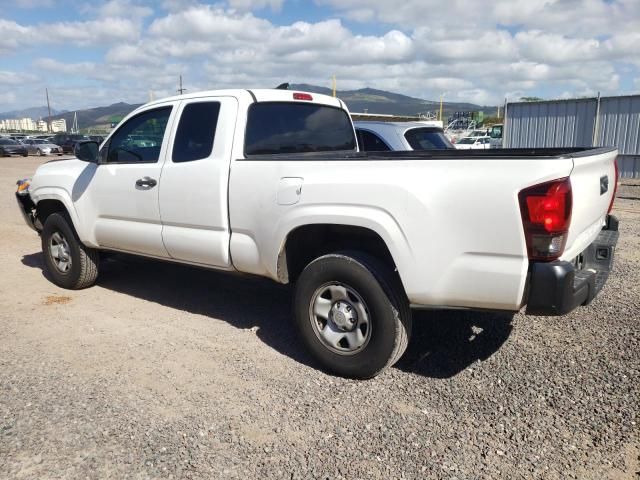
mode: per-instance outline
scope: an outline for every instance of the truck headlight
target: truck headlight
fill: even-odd
[[[30,183],[30,179],[24,179],[16,181],[18,186],[17,189],[17,194],[22,195],[28,195],[29,191]]]

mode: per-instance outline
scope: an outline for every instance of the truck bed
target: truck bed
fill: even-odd
[[[565,248],[560,260],[571,261],[592,243],[602,229],[613,193],[615,148],[561,148],[552,149],[447,150],[367,153],[323,152],[277,155],[258,155],[236,160],[231,168],[229,191],[231,235],[230,246],[235,267],[240,271],[278,278],[278,266],[276,261],[289,233],[304,222],[316,224],[353,225],[375,232],[388,246],[410,300],[420,305],[518,310],[525,299],[525,280],[529,265],[518,195],[524,189],[557,179],[570,178],[573,191],[573,210]],[[610,178],[608,191],[601,192],[600,180]]]
[[[295,154],[291,153],[275,155],[253,155],[239,161],[275,160],[282,161],[318,160],[357,161],[394,160],[428,160],[432,159],[445,160],[494,159],[522,160],[560,158],[575,158],[601,154],[615,151],[615,147],[568,147],[564,148],[536,148],[469,150],[453,150],[393,151],[371,152],[351,152],[340,154],[336,152],[316,152]]]

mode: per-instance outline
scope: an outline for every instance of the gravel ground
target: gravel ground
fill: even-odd
[[[81,292],[58,289],[43,276],[38,237],[24,225],[12,198],[15,179],[32,174],[40,159],[0,158],[0,444],[0,478],[22,479],[49,478],[281,478],[568,479],[635,479],[640,478],[639,389],[640,357],[640,184],[621,187],[616,209],[622,224],[614,274],[594,303],[563,318],[452,312],[417,313],[409,351],[399,364],[374,380],[360,382],[331,377],[316,369],[289,328],[289,289],[267,282],[114,255],[103,262],[99,285]]]

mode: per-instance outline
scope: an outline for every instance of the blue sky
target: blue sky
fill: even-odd
[[[273,86],[285,81],[330,86],[332,74],[337,76],[339,89],[375,87],[422,98],[473,102],[487,105],[531,95],[546,98],[638,93],[640,87],[640,0],[497,0],[490,2],[448,0],[444,9],[442,0],[405,0],[400,3],[378,0],[231,0],[209,3],[192,0],[117,0],[86,2],[70,0],[0,0],[0,112],[42,105],[46,86],[56,109],[76,109],[124,101],[137,103],[175,93],[180,73],[189,91],[217,88]]]

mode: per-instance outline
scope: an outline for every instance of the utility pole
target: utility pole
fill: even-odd
[[[335,99],[336,95],[336,88],[337,86],[336,81],[336,77],[337,76],[333,75],[332,80],[332,95]]]
[[[179,88],[177,91],[181,96],[186,90],[182,85],[182,75],[180,75],[179,78]]]
[[[48,111],[47,131],[49,133],[51,133],[51,111],[48,93],[48,88],[46,88],[45,91],[46,91],[46,95]]]
[[[440,103],[439,116],[439,120],[442,121],[443,121],[443,106],[444,92],[440,97]]]

